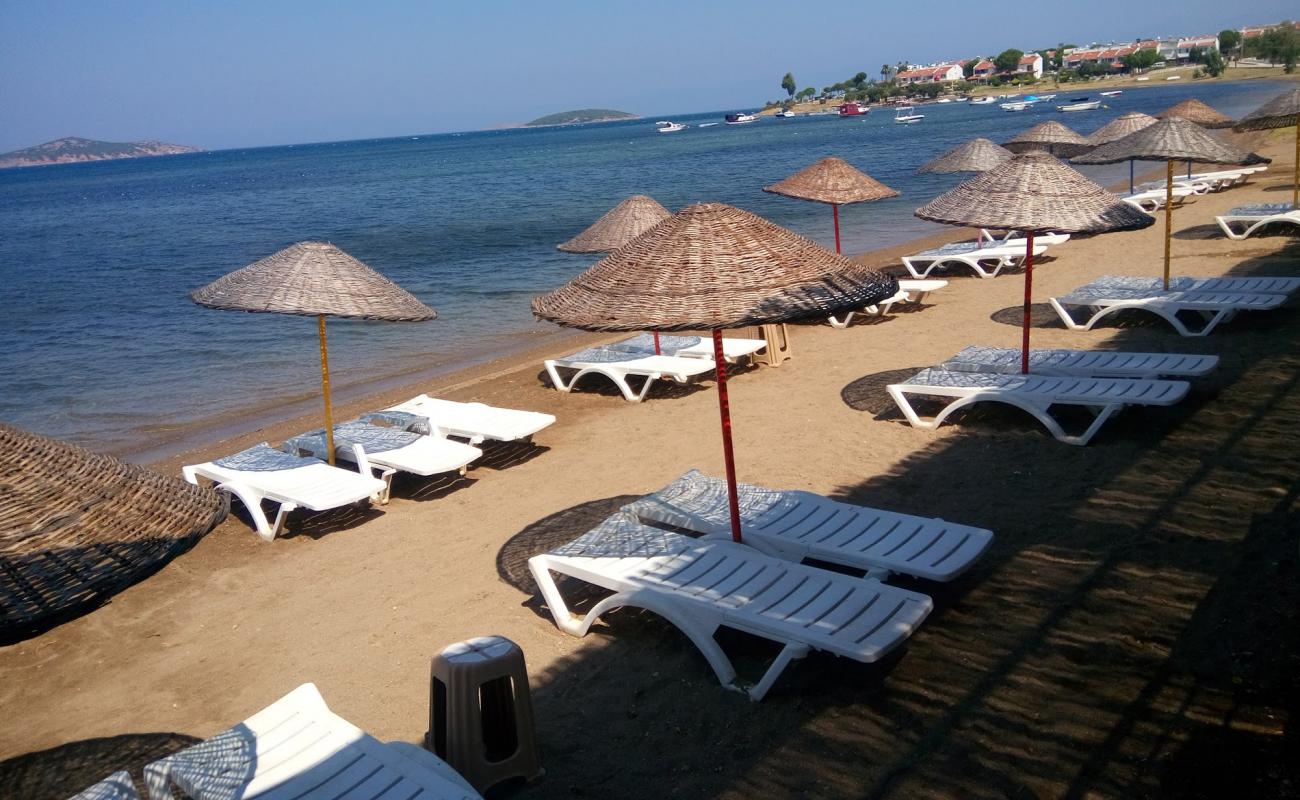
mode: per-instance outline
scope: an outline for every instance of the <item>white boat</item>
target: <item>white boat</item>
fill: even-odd
[[[991,104],[995,102],[996,98],[989,96],[975,98],[968,101],[972,105],[978,105]]]
[[[792,118],[796,116],[794,111],[790,109],[784,109],[778,112],[774,115],[779,118]]]
[[[894,119],[894,123],[905,124],[911,124],[918,123],[923,120],[924,115],[914,113],[914,108],[909,106],[901,106],[896,109],[896,113]]]
[[[1009,112],[1017,112],[1026,110],[1031,104],[1026,102],[1015,102],[1013,103],[1004,103],[1000,105],[1003,110]]]
[[[686,125],[669,121],[658,121],[655,124],[659,133],[668,133],[680,131],[686,128]]]
[[[1069,103],[1057,106],[1057,110],[1063,112],[1076,112],[1100,109],[1101,104],[1101,100],[1089,100],[1085,98],[1081,98]]]
[[[1105,91],[1098,93],[1104,97],[1110,97],[1117,96],[1122,94],[1122,90],[1114,90],[1110,91]]]
[[[1182,75],[1174,75],[1165,78],[1166,81],[1176,81],[1181,79]]]
[[[742,113],[735,113],[724,115],[724,121],[728,124],[734,125],[751,123],[757,121],[758,117],[752,114]]]
[[[941,98],[936,101],[940,104],[945,104],[953,102],[951,98]]]

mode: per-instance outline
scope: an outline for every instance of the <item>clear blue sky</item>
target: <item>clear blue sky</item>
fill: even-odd
[[[494,127],[572,108],[607,107],[648,115],[753,107],[778,96],[781,76],[792,70],[801,86],[826,86],[862,70],[875,77],[882,63],[937,60],[1076,42],[1204,33],[1298,16],[1294,1],[1122,0],[1022,3],[923,1],[660,0],[651,3],[536,1],[334,0],[137,0],[0,0],[0,153],[68,135],[117,141],[149,138],[216,148],[349,139]]]

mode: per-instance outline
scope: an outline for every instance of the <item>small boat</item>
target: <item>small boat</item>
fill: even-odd
[[[684,130],[686,125],[669,121],[658,121],[655,124],[659,133],[669,133]]]
[[[941,98],[936,101],[940,104],[946,104],[954,101],[950,98]]]
[[[1151,79],[1147,76],[1144,76],[1134,79],[1138,82],[1145,82],[1150,80]]]
[[[784,109],[778,112],[774,115],[779,118],[792,118],[796,116],[794,111],[790,109]]]
[[[996,98],[989,96],[985,96],[983,97],[975,98],[968,101],[972,105],[978,105],[991,104],[995,102]]]
[[[1004,103],[1000,105],[1003,110],[1009,112],[1017,112],[1026,110],[1031,104],[1026,102],[1015,102],[1013,103]]]
[[[1172,75],[1174,76],[1169,76],[1164,79],[1167,81],[1176,81],[1181,79],[1182,75]]]
[[[894,119],[894,123],[905,124],[912,124],[917,123],[923,120],[924,115],[914,113],[914,108],[909,106],[901,106],[896,109],[896,113]]]
[[[1076,112],[1100,109],[1101,104],[1101,100],[1090,100],[1086,98],[1076,98],[1065,104],[1057,106],[1057,110],[1063,112]]]
[[[744,113],[733,113],[724,115],[724,121],[728,124],[736,125],[750,123],[757,121],[758,117],[752,114]]]
[[[867,114],[869,110],[866,106],[855,102],[846,102],[841,105],[838,112],[841,117],[854,116],[858,116]]]
[[[1105,91],[1098,93],[1103,97],[1110,97],[1117,96],[1122,94],[1122,90],[1114,90],[1110,91]]]

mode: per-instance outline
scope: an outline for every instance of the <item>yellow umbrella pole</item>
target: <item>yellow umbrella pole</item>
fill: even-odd
[[[1164,258],[1164,290],[1169,291],[1172,225],[1173,201],[1173,161],[1167,161],[1166,198],[1165,212],[1166,216],[1165,225]]]
[[[1297,120],[1295,143],[1295,161],[1293,181],[1293,208],[1300,209],[1300,120]]]
[[[320,348],[321,366],[325,421],[325,430],[328,458],[328,464],[335,465],[335,454],[332,419],[331,397],[327,347],[325,315],[318,315],[318,328]]]

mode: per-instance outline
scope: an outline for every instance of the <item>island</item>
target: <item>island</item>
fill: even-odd
[[[24,149],[0,154],[0,168],[21,167],[65,163],[179,154],[201,152],[199,148],[150,140],[122,143],[101,141],[75,137],[67,137]]]
[[[621,111],[605,109],[582,109],[555,113],[544,116],[524,124],[524,127],[533,127],[567,125],[606,122],[639,118],[637,115]]]

